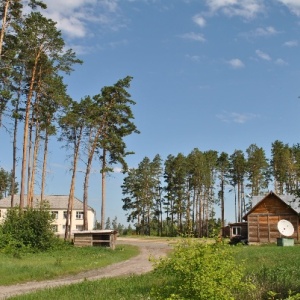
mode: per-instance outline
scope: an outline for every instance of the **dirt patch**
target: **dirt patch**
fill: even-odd
[[[38,282],[29,282],[21,284],[0,287],[0,299],[6,299],[12,296],[28,293],[41,289],[55,287],[77,283],[86,280],[94,280],[111,277],[136,275],[148,272],[152,270],[153,266],[149,259],[151,257],[158,258],[166,255],[171,249],[171,247],[168,241],[150,239],[117,238],[117,244],[129,244],[138,246],[141,250],[139,255],[128,260],[113,264],[103,268],[87,271],[74,275],[51,280]]]

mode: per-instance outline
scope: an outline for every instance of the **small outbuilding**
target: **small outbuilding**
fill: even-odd
[[[93,230],[89,231],[82,231],[74,232],[74,239],[73,241],[75,246],[81,247],[88,246],[96,246],[109,247],[114,250],[115,248],[116,241],[117,237],[117,231],[115,230]]]
[[[289,237],[294,239],[297,242],[299,242],[299,201],[292,195],[285,195],[279,196],[271,191],[265,196],[261,196],[253,197],[252,202],[252,207],[248,213],[242,218],[247,222],[248,238],[248,244],[265,243],[276,243],[277,239],[282,237],[277,227],[278,222],[281,220],[287,220],[294,226],[294,233]]]
[[[229,236],[231,240],[233,239],[237,239],[246,240],[247,238],[247,232],[248,234],[247,226],[247,222],[239,222],[235,223],[231,223],[229,224],[230,234]]]

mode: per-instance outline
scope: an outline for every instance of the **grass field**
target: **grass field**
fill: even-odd
[[[279,247],[275,245],[268,245],[264,246],[233,246],[232,249],[236,262],[236,267],[239,268],[240,263],[244,260],[246,267],[246,271],[245,276],[250,277],[252,281],[256,286],[256,290],[247,295],[243,294],[235,296],[237,300],[251,299],[255,300],[262,299],[287,299],[289,293],[292,294],[300,293],[300,246],[288,247]],[[143,299],[155,299],[151,296],[151,289],[166,284],[168,280],[168,277],[160,278],[153,272],[139,276],[134,276],[123,278],[104,279],[96,281],[85,281],[78,284],[40,291],[35,293],[11,298],[14,299],[82,299],[128,300]],[[116,257],[122,251],[118,251]],[[55,259],[51,262],[55,265]],[[274,292],[272,294],[268,293],[270,291]],[[0,271],[2,269],[0,264]]]
[[[0,253],[0,285],[7,285],[20,283],[34,280],[38,281],[51,279],[62,275],[73,274],[92,269],[103,267],[113,263],[128,259],[129,258],[138,254],[139,252],[138,248],[130,245],[125,245],[121,246],[117,246],[115,251],[108,248],[92,247],[77,248],[73,247],[69,247],[63,250],[55,251],[44,253],[22,254],[21,257]]]

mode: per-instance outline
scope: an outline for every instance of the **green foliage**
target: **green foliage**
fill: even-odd
[[[9,172],[5,170],[2,168],[0,168],[0,199],[7,196],[7,195],[11,195],[12,191],[11,185],[12,179],[12,172]],[[19,183],[15,182],[15,188],[14,193],[17,193],[18,191],[18,184]]]
[[[171,279],[169,282],[154,290],[153,293],[158,299],[207,299],[235,299],[235,294],[243,292],[254,288],[250,282],[244,280],[244,268],[242,263],[237,267],[234,258],[232,250],[230,246],[220,243],[200,243],[196,241],[187,240],[180,243],[176,246],[174,251],[169,258],[163,258],[157,263],[156,270],[158,274],[164,274]]]
[[[56,238],[52,230],[52,224],[53,218],[50,214],[49,211],[45,205],[41,205],[39,209],[28,208],[24,211],[17,207],[9,209],[3,223],[0,227],[0,250],[13,253],[17,251],[25,252],[30,251],[44,251],[58,246],[59,244],[58,238]]]

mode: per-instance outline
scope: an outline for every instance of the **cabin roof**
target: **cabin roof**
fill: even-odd
[[[270,191],[267,195],[261,196],[263,195],[257,196],[253,196],[252,199],[252,207],[248,212],[243,218],[245,220],[247,220],[248,215],[254,211],[258,205],[260,203],[270,196],[270,195],[274,195],[276,197],[281,201],[288,205],[296,214],[299,214],[300,212],[300,199],[293,195],[278,195],[272,191]]]

